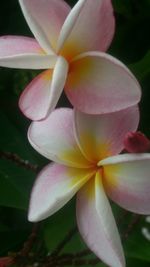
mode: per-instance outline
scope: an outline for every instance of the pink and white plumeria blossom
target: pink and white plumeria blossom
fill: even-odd
[[[15,36],[5,36],[0,38],[0,66],[15,68],[40,69],[46,69],[29,84],[20,97],[19,106],[23,113],[32,120],[39,120],[45,118],[55,107],[64,87],[65,92],[73,106],[83,112],[91,114],[98,114],[112,112],[132,106],[138,103],[141,96],[140,87],[136,79],[125,65],[113,57],[105,53],[111,42],[114,34],[115,24],[111,0],[79,0],[72,10],[63,0],[19,0],[20,5],[26,20],[32,32],[36,39],[32,38]]]
[[[88,247],[100,258],[111,267],[121,267],[125,266],[124,256],[120,239],[113,215],[106,195],[120,206],[132,212],[143,214],[150,214],[150,154],[122,154],[118,155],[124,148],[123,142],[127,132],[136,130],[139,122],[139,109],[135,106],[124,110],[108,114],[94,115],[87,114],[67,108],[62,108],[54,110],[45,120],[33,122],[29,128],[28,137],[31,144],[40,154],[55,162],[48,165],[40,172],[34,185],[31,195],[29,211],[29,220],[34,222],[39,221],[53,214],[62,207],[77,193],[77,221],[80,233]]]

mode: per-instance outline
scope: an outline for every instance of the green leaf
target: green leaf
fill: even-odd
[[[27,170],[22,167],[21,167],[10,161],[1,158],[0,163],[0,205],[3,206],[25,209],[28,207],[29,195],[31,190],[31,186],[33,182],[35,175],[31,170]]]
[[[43,228],[44,237],[47,249],[49,253],[50,253],[54,252],[57,247],[61,244],[64,239],[68,238],[68,235],[72,236],[71,237],[65,244],[62,249],[60,253],[61,254],[69,253],[73,254],[88,249],[86,245],[83,241],[79,233],[78,229],[77,228],[73,235],[70,235],[70,233],[74,228],[76,225],[76,215],[75,198],[72,200],[64,207],[55,214],[53,215],[48,219],[46,221]],[[96,257],[92,252],[85,256],[84,255],[83,259],[95,259]],[[105,266],[100,260],[100,264],[95,265],[101,267],[105,267]],[[84,265],[84,267],[88,267],[90,265]],[[77,266],[75,265],[70,265],[73,266]]]
[[[126,267],[149,267],[149,262],[144,261],[137,259],[132,259],[128,258],[126,259],[127,261]]]
[[[138,78],[138,79],[143,80],[149,73],[150,75],[150,49],[146,54],[141,60],[134,64],[131,64],[129,67],[134,73]]]
[[[18,231],[14,230],[16,231],[9,231],[0,233],[0,237],[3,242],[0,242],[0,253],[1,255],[12,249],[14,250],[14,248],[15,248],[19,245],[24,241],[26,237],[28,232],[26,230]]]
[[[18,155],[23,159],[29,161],[34,164],[38,165],[39,167],[45,165],[47,162],[47,160],[34,150],[30,144],[29,144],[27,136],[27,132],[29,124],[30,123],[28,119],[21,114],[21,112],[18,107],[18,97],[15,96],[13,92],[7,90],[5,91],[0,92],[0,101],[1,109],[0,114],[1,128],[0,149],[0,150],[10,152],[12,152]]]
[[[23,209],[27,208],[29,199],[29,194],[31,190],[31,186],[36,175],[37,174],[32,171],[24,168],[21,164],[19,165],[12,159],[1,158],[0,162],[0,205],[19,208]],[[7,152],[16,154],[23,160],[28,163],[30,160],[30,163],[34,164],[37,162],[36,157],[37,152],[31,153],[32,149],[28,143],[27,136],[22,134],[21,129],[11,122],[7,115],[0,111],[1,130],[0,147],[1,157]]]
[[[7,117],[1,110],[0,113],[1,129],[0,148],[3,151],[7,151],[16,153],[25,159],[31,160],[31,156],[28,152],[27,140],[23,137],[21,133],[15,126]]]
[[[31,184],[33,183],[33,179],[37,175],[33,171],[25,169],[22,165],[19,166],[15,161],[8,159],[1,158],[0,163],[0,206],[14,207],[24,209],[28,206],[29,195],[31,188]],[[11,152],[17,154],[21,159],[33,161],[32,153],[30,151],[27,141],[24,137],[19,129],[15,127],[15,125],[10,122],[6,115],[0,112],[0,119],[2,127],[1,128],[1,134],[0,143],[1,157],[4,152]]]
[[[135,258],[140,260],[144,260],[150,263],[150,241],[147,240],[142,233],[142,228],[144,227],[148,227],[146,228],[150,229],[150,226],[149,225],[145,223],[145,217],[143,217],[141,221],[141,222],[136,225],[135,225],[133,230],[126,241],[124,245],[124,248],[127,256],[131,258]]]
[[[31,229],[31,225],[26,219],[26,213],[23,211],[14,209],[6,208],[1,208],[0,213],[1,222],[0,225],[0,240],[4,241],[0,243],[0,255],[2,256],[6,256],[8,251],[10,252],[22,249],[23,244],[27,238],[30,233]]]
[[[76,225],[75,210],[75,206],[74,201],[70,201],[69,203],[55,214],[46,220],[44,227],[44,237],[48,251],[53,251],[57,246],[62,239],[65,238],[66,234]],[[69,241],[69,243],[70,248],[72,251],[72,243],[71,246]],[[66,250],[66,247],[64,247],[63,252],[65,248]]]

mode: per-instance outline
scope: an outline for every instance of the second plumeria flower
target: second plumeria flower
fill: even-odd
[[[16,68],[41,69],[48,69],[40,74],[29,84],[20,97],[19,105],[23,113],[32,120],[39,120],[45,118],[55,107],[64,87],[67,95],[71,103],[82,112],[93,114],[105,113],[119,110],[133,105],[139,102],[141,94],[139,84],[131,72],[119,61],[113,57],[105,53],[111,42],[114,34],[115,24],[112,5],[110,0],[79,0],[72,10],[63,0],[19,0],[23,13],[30,28],[36,39],[32,38],[15,36],[5,36],[0,38],[0,66]]]
[[[124,136],[131,131],[136,131],[139,120],[139,113],[137,107],[132,107],[121,111],[99,115],[91,115],[63,108],[54,110],[45,120],[32,123],[29,129],[28,135],[31,145],[40,153],[54,162],[49,164],[40,172],[32,190],[29,211],[29,220],[34,222],[39,221],[53,214],[62,207],[77,193],[77,221],[80,232],[85,242],[92,251],[107,264],[112,267],[125,267],[124,255],[118,232],[107,196],[122,207],[132,212],[144,214],[150,214],[150,154],[146,153],[132,154],[120,154],[124,149]]]

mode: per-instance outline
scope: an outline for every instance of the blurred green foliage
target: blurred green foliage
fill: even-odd
[[[10,252],[17,251],[21,249],[31,230],[32,225],[27,220],[27,211],[29,196],[33,182],[36,176],[36,164],[40,170],[48,161],[39,155],[30,147],[27,140],[26,133],[30,122],[21,113],[18,108],[18,96],[25,86],[37,73],[36,71],[12,70],[0,68],[0,104],[1,108],[0,115],[1,126],[0,137],[0,197],[0,240],[4,240],[0,244],[0,255],[3,256]],[[108,52],[115,56],[125,63],[134,73],[141,84],[143,93],[140,105],[141,115],[140,129],[150,138],[150,49],[150,0],[113,0],[116,20],[116,33],[112,44]],[[42,223],[40,234],[40,239],[44,246],[44,254],[52,251],[69,230],[76,224],[75,219],[75,200],[73,199],[67,206],[53,216]],[[127,259],[127,267],[150,267],[150,242],[141,233],[142,226],[150,229],[150,224],[146,223],[144,216],[134,228],[128,238],[123,242]],[[0,35],[14,34],[21,35],[32,36],[19,7],[18,1],[12,0],[6,1],[2,0],[0,11]],[[68,244],[64,248],[64,252],[76,252],[86,248],[77,232]],[[132,217],[129,213],[125,218],[123,225],[118,224],[120,232],[125,231]],[[113,208],[116,217],[122,216],[123,211],[114,205]],[[63,94],[58,105],[65,106],[68,102]],[[17,160],[8,156],[10,152],[17,156]],[[73,6],[77,0],[68,0],[67,2]],[[96,266],[106,266],[100,263]]]

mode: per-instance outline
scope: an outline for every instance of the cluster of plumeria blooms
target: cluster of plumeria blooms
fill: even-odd
[[[29,26],[35,38],[14,36],[5,36],[0,38],[0,66],[15,68],[41,69],[43,70],[25,89],[21,95],[19,102],[20,108],[24,115],[33,121],[28,129],[28,139],[35,150],[53,162],[46,166],[39,174],[32,190],[29,211],[29,221],[36,222],[42,220],[55,213],[61,208],[77,193],[77,205],[76,212],[78,228],[83,239],[89,248],[102,260],[111,267],[125,267],[125,261],[121,241],[107,196],[120,206],[130,211],[141,214],[150,214],[150,154],[144,152],[150,147],[149,141],[141,134],[136,132],[139,122],[139,110],[137,105],[141,97],[140,87],[136,79],[127,67],[117,59],[105,53],[111,42],[114,34],[115,24],[111,0],[79,0],[72,10],[63,0],[19,0],[22,11]],[[63,88],[74,109],[64,108],[54,109],[62,92]]]

